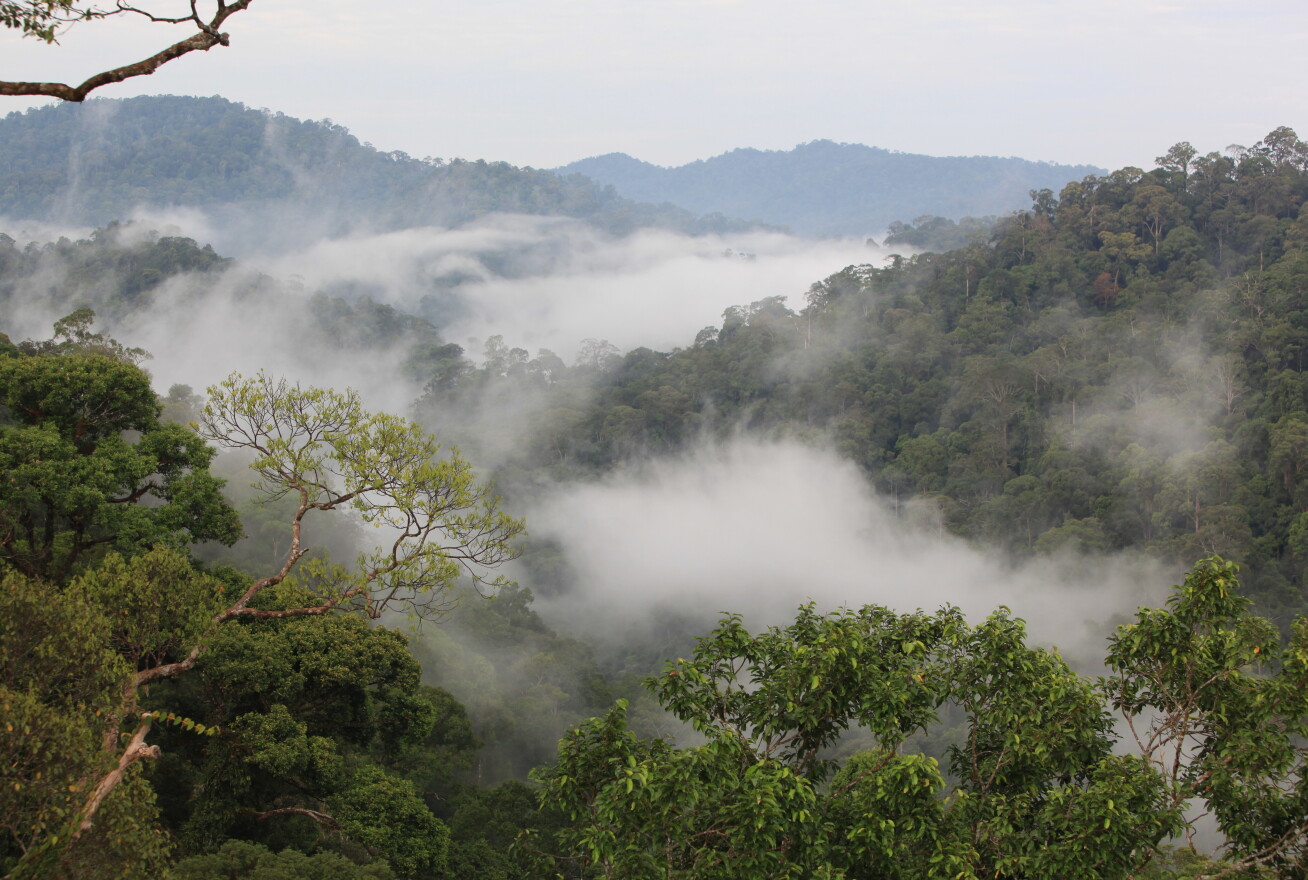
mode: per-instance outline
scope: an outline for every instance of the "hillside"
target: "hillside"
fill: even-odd
[[[895,258],[885,267],[851,266],[814,285],[798,311],[776,296],[732,309],[683,348],[667,353],[642,349],[609,358],[589,400],[529,362],[517,373],[494,361],[429,386],[425,412],[443,430],[459,410],[497,384],[525,384],[554,398],[548,424],[501,443],[518,450],[517,473],[549,469],[556,477],[598,471],[743,429],[767,436],[823,438],[864,469],[893,504],[985,546],[1002,548],[1014,557],[1141,550],[1176,566],[1215,552],[1246,564],[1251,591],[1283,621],[1304,608],[1308,569],[1308,520],[1303,475],[1308,402],[1304,352],[1308,347],[1308,146],[1283,127],[1252,147],[1200,156],[1188,143],[1173,147],[1152,172],[1130,167],[1038,194],[1030,208],[1000,222],[985,239],[953,251]]]
[[[1057,191],[1070,181],[1104,171],[1092,166],[1057,165],[1014,158],[982,157],[935,157],[897,152],[855,144],[818,140],[784,151],[741,149],[674,168],[659,167],[620,153],[583,159],[555,170],[565,178],[576,173],[616,188],[623,196],[641,201],[669,202],[699,213],[715,212],[784,225],[801,234],[821,236],[880,235],[894,221],[905,221],[928,214],[954,218],[1001,215],[1020,208],[1029,200],[1029,191],[1047,188]]]
[[[616,235],[649,225],[695,233],[737,230],[749,225],[719,217],[702,219],[675,207],[638,204],[601,185],[579,179],[563,180],[548,172],[496,162],[412,158],[404,153],[380,151],[327,120],[314,122],[254,109],[219,98],[158,96],[46,106],[0,118],[0,217],[95,227],[131,216],[135,210],[198,209],[221,225],[258,225],[261,237],[272,234],[304,240],[360,228],[378,231],[428,225],[457,226],[496,212],[580,218]]]

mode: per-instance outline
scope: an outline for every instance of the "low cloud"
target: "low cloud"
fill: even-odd
[[[662,230],[646,230],[618,239],[571,219],[497,215],[460,229],[430,227],[320,239],[310,246],[247,256],[222,276],[174,277],[151,293],[152,306],[107,328],[127,344],[144,347],[155,355],[153,366],[162,381],[201,385],[230,369],[262,366],[272,372],[376,390],[386,406],[403,410],[421,388],[396,389],[392,378],[396,352],[317,352],[301,332],[308,297],[244,296],[259,272],[268,277],[255,285],[281,294],[322,292],[348,300],[365,296],[432,321],[444,337],[478,358],[488,337],[501,336],[507,345],[534,352],[546,348],[572,362],[586,339],[605,339],[625,352],[641,346],[662,350],[688,346],[702,327],[719,324],[725,308],[779,295],[799,309],[811,283],[850,264],[882,261],[886,253],[861,241],[815,241],[774,233],[695,237]],[[204,211],[144,211],[114,234],[127,247],[157,235],[190,237],[201,243],[224,242],[235,234]],[[26,292],[6,323],[10,335],[44,335],[53,320],[79,304],[59,298],[61,267],[51,258],[39,283]],[[4,228],[22,244],[89,236],[90,231],[10,220]]]
[[[803,296],[813,282],[853,263],[880,262],[887,254],[860,241],[814,241],[773,233],[694,237],[661,230],[646,230],[615,240],[580,222],[563,219],[500,215],[457,230],[432,227],[325,240],[309,248],[254,262],[275,277],[299,277],[311,288],[364,290],[378,299],[433,320],[447,338],[477,353],[487,337],[501,335],[507,344],[534,351],[546,347],[570,361],[584,338],[603,338],[625,351],[642,346],[663,350],[689,345],[700,328],[720,322],[723,309],[773,296],[789,297],[791,307],[803,307]]]
[[[691,610],[711,625],[718,611],[742,611],[757,626],[786,622],[802,602],[813,600],[821,609],[879,603],[904,611],[956,603],[975,622],[1003,603],[1028,620],[1034,639],[1091,658],[1102,654],[1102,637],[1116,617],[1161,598],[1178,574],[1137,556],[1053,558],[1014,566],[945,532],[920,500],[901,512],[875,494],[856,467],[827,448],[741,437],[728,442],[702,442],[683,454],[622,468],[596,481],[558,484],[539,492],[526,512],[534,537],[556,540],[578,578],[573,590],[541,604],[552,620],[589,626],[603,620],[637,624],[643,616]],[[337,239],[213,276],[179,276],[153,291],[153,304],[109,329],[124,343],[147,348],[159,388],[182,382],[200,389],[234,370],[250,373],[260,368],[304,383],[361,389],[371,407],[404,413],[421,388],[399,379],[403,348],[341,350],[304,331],[310,300],[287,290],[361,291],[406,310],[445,302],[453,312],[443,334],[477,354],[486,335],[502,335],[509,345],[552,349],[570,360],[585,337],[605,337],[623,349],[685,345],[727,306],[784,295],[797,307],[811,282],[854,262],[877,262],[882,255],[860,242],[808,242],[774,234],[697,238],[652,230],[614,241],[574,221],[501,216],[462,230],[428,229]],[[276,296],[262,295],[257,269],[291,283],[274,285]],[[531,410],[513,405],[503,419],[510,424]]]
[[[0,216],[0,233],[4,233],[14,240],[19,247],[24,247],[31,243],[40,244],[57,240],[64,237],[74,240],[87,237],[92,231],[92,227],[76,226],[25,219],[12,218]]]
[[[767,442],[743,437],[723,444],[704,444],[686,454],[620,470],[597,482],[560,486],[527,514],[533,535],[558,541],[579,577],[576,591],[545,603],[553,618],[591,629],[599,621],[632,623],[669,609],[693,609],[696,613],[741,612],[753,627],[786,623],[800,604],[813,600],[820,611],[878,603],[902,612],[957,604],[974,624],[1003,604],[1025,619],[1035,642],[1059,646],[1068,657],[1090,665],[1103,657],[1103,634],[1138,606],[1159,601],[1178,573],[1136,556],[1051,558],[1015,566],[932,527],[929,517],[897,516],[888,500],[877,496],[855,466],[828,450],[787,442]]]

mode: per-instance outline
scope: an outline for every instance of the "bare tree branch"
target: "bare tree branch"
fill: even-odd
[[[252,0],[235,0],[229,3],[219,0],[215,14],[207,22],[199,16],[193,3],[191,16],[173,19],[155,17],[147,12],[119,3],[119,11],[140,14],[152,21],[173,24],[191,22],[199,28],[199,32],[143,60],[96,74],[75,87],[62,83],[7,81],[0,81],[0,95],[15,96],[48,96],[71,102],[82,102],[95,89],[132,78],[152,74],[164,64],[195,51],[206,51],[218,45],[229,46],[229,35],[218,30],[231,14],[247,9]]]
[[[296,807],[292,806],[273,809],[261,812],[253,811],[246,811],[256,820],[263,821],[280,815],[296,815],[308,817],[317,824],[325,828],[336,830],[340,829],[340,825],[331,815],[303,807]]]
[[[119,758],[117,766],[97,783],[81,812],[81,821],[73,836],[74,841],[82,834],[91,829],[95,815],[106,797],[117,787],[129,767],[141,758],[158,758],[161,752],[160,747],[156,745],[147,745],[144,740],[150,729],[152,722],[149,718],[144,718]]]

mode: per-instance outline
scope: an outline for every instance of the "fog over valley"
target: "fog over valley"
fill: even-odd
[[[904,611],[958,605],[974,620],[1005,604],[1030,623],[1033,637],[1093,669],[1106,631],[1139,605],[1157,601],[1176,572],[1144,558],[1056,557],[1016,566],[946,533],[937,510],[915,497],[896,499],[879,495],[857,469],[823,444],[763,440],[739,434],[723,442],[701,442],[680,455],[638,463],[599,480],[555,486],[527,510],[534,535],[559,541],[578,577],[577,590],[541,604],[553,620],[578,622],[599,638],[634,638],[641,621],[673,608],[712,621],[719,613],[742,612],[750,627],[785,624],[800,603],[813,602],[820,609],[878,604]]]
[[[1027,616],[1046,642],[1093,617],[1101,625],[1157,593],[1179,566],[1092,562],[1114,542],[1079,533],[1051,562],[1013,567],[1012,539],[948,524],[961,511],[889,460],[880,464],[848,441],[850,397],[832,411],[777,421],[766,398],[730,400],[739,390],[650,388],[694,407],[693,419],[649,434],[655,411],[611,387],[629,360],[725,343],[737,325],[759,325],[765,344],[746,367],[780,390],[819,381],[869,342],[891,361],[926,365],[933,356],[922,319],[902,319],[903,292],[861,293],[860,320],[875,310],[887,313],[871,334],[819,314],[852,278],[860,285],[931,243],[979,241],[994,218],[968,226],[930,215],[896,226],[889,245],[872,238],[807,238],[719,217],[707,226],[692,215],[621,202],[577,182],[543,196],[522,194],[549,177],[499,164],[425,162],[378,152],[336,127],[261,114],[214,99],[89,104],[86,113],[35,111],[5,121],[15,139],[36,123],[69,128],[68,173],[52,202],[22,184],[10,208],[45,212],[2,221],[28,260],[6,287],[7,330],[13,338],[38,338],[71,307],[91,305],[105,331],[146,351],[161,392],[178,383],[200,390],[234,371],[356,389],[377,409],[415,414],[483,466],[502,472],[506,491],[529,510],[533,534],[556,541],[578,582],[540,606],[548,613],[573,601],[635,619],[659,603],[726,610],[746,604],[772,624],[809,597],[826,606],[880,602],[905,608],[958,603],[976,614],[1002,603]],[[1231,363],[1205,355],[1195,334],[1166,341],[1171,360],[1116,365],[1100,388],[1051,401],[1062,442],[1091,455],[1130,446],[1163,461],[1203,449],[1204,409],[1177,403],[1165,375],[1174,373],[1200,402],[1231,391]],[[192,131],[198,112],[239,130],[250,161],[243,183],[219,182],[200,199],[191,179],[159,177],[125,189],[115,174],[135,174],[112,144],[168,124]],[[1054,308],[1040,318],[1063,352],[1037,367],[973,364],[947,415],[990,401],[1001,413],[1024,381],[1036,392],[1064,370],[1069,340],[1086,334],[1090,318]],[[592,430],[608,453],[559,452],[561,467],[524,481],[525,449],[556,430]],[[619,430],[603,399],[614,394],[637,407],[637,421]],[[100,231],[66,222],[100,216],[111,205],[126,222]],[[804,156],[839,157],[844,147],[814,143]],[[329,163],[345,163],[357,177],[333,175]],[[1007,413],[999,436],[1022,432]],[[404,201],[414,185],[426,191],[426,202]]]
[[[1160,594],[1180,571],[1135,557],[1111,562],[1076,555],[1015,567],[998,553],[949,536],[933,500],[883,496],[825,434],[780,438],[727,416],[683,451],[653,452],[605,475],[581,474],[510,490],[510,508],[527,515],[531,535],[557,543],[574,582],[534,585],[530,566],[514,575],[543,595],[538,607],[551,624],[569,633],[616,633],[638,640],[642,620],[671,611],[702,630],[722,612],[744,610],[752,626],[781,624],[805,601],[826,609],[876,603],[906,611],[958,605],[978,619],[1000,604],[1031,621],[1033,636],[1095,666],[1098,640],[1130,610]],[[460,229],[422,228],[322,240],[306,248],[252,257],[208,273],[171,276],[150,292],[151,305],[103,322],[115,337],[146,350],[160,394],[179,382],[200,391],[231,373],[267,372],[299,383],[354,388],[377,410],[408,413],[427,380],[404,367],[415,340],[398,335],[367,345],[314,325],[312,293],[368,299],[425,319],[484,366],[486,339],[501,336],[505,348],[555,352],[570,365],[584,354],[583,342],[608,342],[611,358],[638,348],[666,351],[689,345],[701,328],[721,323],[723,311],[746,301],[779,298],[802,310],[811,284],[835,267],[884,263],[889,252],[863,241],[802,239],[777,233],[695,236],[654,229],[616,238],[569,218],[493,215]],[[483,397],[428,416],[441,439],[457,443],[480,465],[497,468],[514,459],[550,403],[542,395],[487,387]],[[9,296],[11,336],[38,338],[77,301],[47,293],[68,283],[71,267],[53,258]],[[169,223],[186,216],[140,217],[113,235],[128,250],[190,231]],[[70,231],[17,223],[30,242]],[[203,221],[199,228],[221,240],[225,234]],[[100,286],[122,282],[109,275],[94,280]],[[781,332],[804,333],[798,320]],[[588,382],[577,393],[594,396]]]
[[[332,381],[360,389],[375,407],[403,410],[421,390],[421,381],[398,378],[397,361],[405,356],[403,338],[381,350],[347,353],[328,349],[321,339],[306,334],[305,296],[316,292],[351,300],[362,296],[430,322],[444,338],[462,346],[476,359],[490,336],[534,353],[545,348],[572,363],[586,340],[605,340],[625,352],[642,346],[664,351],[687,344],[705,325],[716,325],[727,308],[755,298],[782,297],[801,307],[809,284],[835,267],[882,260],[888,252],[860,240],[808,240],[776,233],[696,236],[651,229],[617,239],[569,219],[499,215],[460,229],[425,227],[375,235],[323,240],[303,249],[244,259],[214,274],[171,276],[152,292],[151,310],[105,316],[113,333],[151,352],[150,369],[164,382],[205,387],[231,372],[265,369],[303,382]],[[49,293],[67,284],[68,266],[49,258],[35,277],[24,279],[8,301],[11,336],[38,338],[77,301]],[[139,218],[115,234],[129,248],[161,235],[191,235],[175,215]],[[64,235],[85,236],[92,232],[11,220],[19,244],[50,242]],[[92,282],[101,291],[122,280],[109,273]],[[279,295],[251,300],[251,288],[274,288]]]
[[[178,382],[199,391],[232,372],[266,372],[297,382],[358,389],[372,407],[407,414],[433,378],[412,365],[414,352],[436,339],[459,346],[467,363],[488,372],[493,349],[525,362],[546,355],[579,370],[597,353],[611,362],[639,348],[662,352],[690,347],[703,327],[716,331],[728,309],[766,301],[795,313],[807,308],[820,279],[849,266],[880,267],[915,247],[877,244],[874,238],[805,238],[763,228],[697,233],[651,225],[615,232],[606,216],[572,216],[488,212],[506,190],[498,189],[474,211],[448,207],[439,190],[418,215],[461,217],[457,226],[413,225],[354,182],[325,176],[314,153],[300,153],[297,139],[313,134],[336,140],[328,151],[376,174],[422,174],[407,158],[383,161],[341,132],[221,104],[205,108],[264,133],[248,142],[266,180],[285,180],[279,198],[162,207],[121,201],[126,224],[94,235],[132,252],[182,237],[237,258],[197,271],[166,272],[151,279],[147,307],[98,306],[126,282],[121,265],[77,267],[54,250],[9,292],[7,329],[13,338],[38,338],[73,305],[96,304],[104,330],[152,354],[147,365],[162,392]],[[635,626],[655,608],[698,608],[701,626],[721,611],[748,608],[756,624],[779,624],[803,601],[825,608],[880,603],[905,610],[958,604],[977,617],[1001,603],[1030,618],[1037,637],[1053,645],[1096,639],[1119,617],[1157,594],[1180,570],[1132,557],[1120,563],[1075,554],[1015,567],[1003,552],[951,536],[935,499],[904,491],[887,498],[843,452],[828,417],[800,434],[758,424],[748,408],[721,415],[711,392],[704,397],[704,423],[685,448],[654,449],[610,469],[520,483],[508,472],[510,499],[524,505],[533,535],[556,542],[576,583],[546,586],[541,611],[564,630]],[[558,405],[542,394],[490,384],[446,409],[433,405],[421,418],[487,468],[521,464],[521,444]],[[120,191],[101,171],[87,172],[75,141],[68,160],[75,168],[49,216],[71,218]],[[94,105],[84,127],[98,143],[130,113],[147,127],[176,104]],[[45,219],[14,218],[1,223],[23,247],[94,234]],[[770,373],[798,378],[862,340],[853,336],[798,359],[777,354]],[[368,331],[350,330],[358,315],[321,319],[325,298],[340,303],[371,303],[394,310]],[[595,399],[606,379],[596,376],[574,382],[570,406]],[[774,331],[798,337],[812,334],[812,319],[794,318]],[[891,333],[880,343],[892,348],[914,344]],[[533,587],[530,566],[516,575]]]
[[[883,262],[888,252],[861,241],[805,240],[774,233],[698,237],[653,230],[614,240],[575,220],[504,215],[460,229],[424,228],[322,241],[302,250],[241,261],[212,275],[177,274],[152,291],[152,306],[106,323],[113,335],[152,354],[146,364],[162,393],[178,382],[200,390],[233,372],[265,372],[307,384],[355,388],[375,408],[407,413],[424,381],[405,372],[406,340],[384,340],[381,348],[342,347],[310,329],[308,292],[364,296],[427,319],[479,363],[486,338],[501,335],[506,346],[550,350],[574,363],[585,340],[608,340],[620,353],[643,347],[663,351],[689,344],[701,327],[719,324],[724,310],[747,300],[780,297],[801,309],[809,286],[834,266]],[[1002,603],[1031,620],[1037,638],[1064,646],[1101,636],[1111,620],[1157,594],[1177,571],[1147,568],[1136,558],[1107,569],[1082,558],[1016,570],[994,555],[948,536],[935,508],[912,497],[884,498],[823,437],[777,440],[741,424],[716,441],[710,434],[683,453],[656,455],[604,477],[550,482],[524,501],[532,535],[558,541],[578,582],[540,607],[555,626],[581,632],[632,627],[653,610],[694,608],[702,626],[726,610],[747,609],[753,625],[782,623],[802,602],[815,601],[823,608],[878,603],[906,610],[956,604],[978,617]],[[455,437],[483,465],[503,464],[505,438],[522,437],[545,403],[529,395],[495,398],[493,388]],[[12,294],[9,326],[14,337],[38,337],[76,301],[47,300],[38,291],[63,285],[68,268],[53,260]],[[120,230],[119,242],[128,249],[160,238],[148,217]],[[19,223],[33,241],[58,231]],[[269,278],[278,295],[259,297],[250,289],[267,286]]]
[[[555,218],[500,216],[470,227],[453,230],[421,228],[376,236],[326,240],[302,250],[254,262],[273,276],[302,278],[309,289],[359,291],[432,321],[445,337],[475,352],[489,336],[502,336],[506,344],[531,350],[549,349],[571,362],[584,339],[605,339],[625,352],[640,347],[667,350],[687,344],[703,326],[718,323],[726,307],[777,295],[800,307],[807,287],[834,267],[882,261],[889,252],[860,240],[808,240],[777,233],[690,236],[663,230],[643,230],[615,240],[582,223]]]

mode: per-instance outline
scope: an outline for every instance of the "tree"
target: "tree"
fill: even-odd
[[[1155,162],[1160,169],[1167,173],[1167,179],[1172,186],[1168,187],[1174,192],[1184,193],[1188,191],[1189,185],[1190,168],[1198,152],[1188,141],[1182,141],[1171,147],[1165,155],[1155,158]]]
[[[149,733],[159,720],[204,733],[207,725],[145,701],[148,686],[187,674],[236,622],[276,624],[289,618],[306,621],[349,610],[376,617],[391,609],[431,616],[445,608],[448,589],[463,576],[494,586],[485,573],[517,553],[510,543],[523,524],[499,511],[497,500],[455,450],[442,456],[432,437],[403,419],[365,412],[356,394],[304,389],[261,376],[248,380],[235,377],[212,389],[200,429],[222,444],[251,456],[264,497],[292,499],[290,546],[278,571],[253,581],[205,576],[179,550],[204,534],[195,523],[211,515],[235,530],[234,515],[217,494],[218,480],[202,480],[204,504],[197,504],[196,477],[213,452],[181,426],[158,426],[158,405],[140,368],[97,353],[78,352],[0,359],[0,398],[17,424],[0,432],[0,447],[9,465],[0,504],[9,544],[1,545],[24,590],[37,592],[54,629],[18,658],[59,653],[60,638],[100,646],[121,660],[114,678],[80,703],[68,705],[58,687],[46,699],[33,683],[0,686],[5,705],[30,708],[32,730],[49,717],[80,719],[79,742],[96,744],[64,805],[38,826],[37,838],[19,846],[16,877],[46,862],[76,858],[78,841],[96,833],[97,816],[113,814],[138,782],[138,762],[161,756]],[[386,547],[360,554],[352,568],[311,556],[301,530],[306,515],[347,509],[388,535]],[[331,820],[357,836],[383,834],[367,822],[378,802],[422,804],[403,781],[389,777],[321,790],[340,817]],[[394,856],[414,870],[443,858],[442,849]],[[77,601],[89,603],[87,622],[70,633]],[[90,551],[102,544],[119,550],[90,564]],[[152,492],[162,504],[138,504]],[[19,641],[6,632],[5,650]]]
[[[21,29],[24,35],[54,43],[57,31],[71,22],[88,20],[103,15],[92,8],[79,8],[73,0],[3,0],[0,4],[0,24],[13,29]]]
[[[195,51],[207,51],[215,46],[230,45],[230,35],[220,30],[230,16],[247,8],[253,0],[210,0],[191,0],[188,14],[173,16],[161,15],[134,6],[124,0],[114,0],[114,5],[103,7],[84,0],[0,0],[0,24],[49,43],[55,43],[59,32],[73,22],[94,20],[117,15],[136,15],[154,23],[194,28],[196,32],[142,60],[97,73],[76,86],[61,83],[10,81],[0,81],[0,95],[19,96],[49,96],[72,102],[82,102],[95,89],[134,77],[152,74],[164,64]]]
[[[297,503],[291,521],[291,541],[280,569],[254,581],[211,617],[213,627],[235,620],[270,620],[323,615],[338,610],[356,610],[375,618],[392,609],[428,616],[442,612],[447,589],[464,573],[480,584],[485,572],[517,554],[509,542],[524,529],[522,522],[502,513],[488,485],[477,483],[469,464],[454,451],[438,462],[439,445],[417,426],[394,416],[366,413],[357,394],[296,387],[261,374],[252,380],[234,376],[211,388],[199,431],[222,445],[255,455],[250,467],[260,476],[258,486],[267,498],[292,497]],[[350,508],[366,523],[389,531],[389,546],[359,554],[352,569],[320,558],[309,559],[302,529],[306,515]],[[207,645],[200,639],[182,659],[138,670],[133,684],[138,688],[191,671]],[[295,576],[292,582],[303,587],[302,603],[286,607],[262,607],[256,600]],[[142,743],[152,721],[141,717],[138,735]],[[93,809],[83,817],[83,827],[89,827]],[[122,714],[136,714],[134,700]],[[107,777],[101,783],[110,788],[117,782]]]
[[[0,482],[0,558],[27,576],[61,584],[111,549],[130,554],[159,544],[177,547],[208,539],[230,544],[240,535],[236,512],[221,498],[221,482],[208,473],[213,451],[184,426],[159,422],[160,408],[146,374],[130,361],[140,355],[89,331],[90,310],[57,322],[54,341],[22,344],[19,348],[36,354],[0,359],[0,403],[12,423],[0,428],[0,470],[8,476]]]
[[[130,686],[132,669],[113,647],[114,623],[131,625],[130,615],[110,612],[76,581],[67,592],[53,594],[47,585],[9,569],[0,568],[0,751],[0,875],[11,877],[91,878],[156,874],[164,866],[167,848],[155,829],[154,793],[137,772],[126,774],[115,798],[104,807],[94,829],[70,840],[94,782],[114,770],[118,747],[115,731],[106,719],[120,709],[124,689]]]
[[[194,675],[151,698],[219,730],[213,737],[195,737],[171,732],[161,741],[176,759],[154,776],[170,812],[167,818],[189,852],[213,851],[227,838],[274,842],[298,838],[311,845],[317,832],[342,834],[351,842],[385,858],[402,878],[438,870],[448,844],[448,832],[429,812],[398,764],[421,761],[436,723],[438,691],[420,686],[421,670],[402,633],[369,625],[357,615],[339,615],[246,621],[220,628],[212,635]],[[294,592],[281,589],[277,607],[294,604]]]
[[[1163,237],[1163,233],[1177,218],[1183,210],[1183,204],[1162,186],[1151,184],[1136,187],[1131,204],[1139,214],[1142,224],[1149,233],[1154,243],[1154,252],[1157,256]],[[1109,241],[1105,240],[1105,245],[1110,245]]]
[[[1308,846],[1308,783],[1302,744],[1308,732],[1308,618],[1295,621],[1285,647],[1272,622],[1249,615],[1250,601],[1239,595],[1238,566],[1215,556],[1201,560],[1169,599],[1166,608],[1140,610],[1134,623],[1121,626],[1111,639],[1107,664],[1114,674],[1103,681],[1105,692],[1126,720],[1139,751],[1167,783],[1167,799],[1174,807],[1190,802],[1206,804],[1226,839],[1227,859],[1217,876],[1227,876],[1257,865],[1269,865],[1283,878],[1303,877]]]
[[[1132,264],[1145,258],[1148,254],[1148,248],[1140,243],[1138,237],[1132,232],[1110,232],[1106,231],[1099,234],[1102,245],[1102,251],[1112,259],[1114,268],[1112,282],[1114,287],[1119,289],[1124,274]]]
[[[1272,622],[1249,615],[1233,564],[1214,556],[1199,561],[1162,608],[1144,608],[1110,637],[1106,664],[1112,675],[1095,680],[1078,675],[1054,652],[1026,646],[1024,625],[1002,609],[973,628],[955,610],[901,615],[873,606],[821,616],[804,607],[793,625],[752,636],[733,615],[699,643],[692,659],[669,664],[649,685],[664,706],[704,737],[704,744],[681,748],[663,740],[640,740],[627,729],[625,703],[571,731],[561,743],[557,764],[540,774],[545,804],[563,810],[573,824],[559,839],[602,877],[647,878],[813,877],[864,880],[895,878],[1163,877],[1303,876],[1308,850],[1308,782],[1303,744],[1308,735],[1308,618],[1295,621],[1285,645]],[[934,722],[937,710],[957,725],[947,734],[951,788],[932,758],[905,750],[907,735]],[[1215,861],[1198,856],[1191,839],[1200,817],[1183,815],[1196,804],[1210,811],[1226,840]],[[1123,715],[1135,754],[1114,754],[1112,707]],[[866,747],[840,764],[838,739],[853,731]],[[1184,833],[1188,844],[1180,855],[1161,851],[1162,840]]]
[[[558,761],[543,777],[545,802],[562,810],[575,822],[575,831],[564,840],[608,877],[739,877],[744,876],[803,877],[825,863],[837,841],[826,824],[825,803],[817,787],[834,769],[819,753],[853,723],[864,723],[887,744],[886,760],[908,732],[925,723],[933,711],[934,697],[918,671],[951,620],[934,621],[923,615],[897,615],[876,607],[822,618],[807,607],[792,627],[751,637],[737,617],[730,617],[698,647],[692,660],[672,664],[649,685],[664,706],[707,738],[705,745],[680,750],[661,740],[640,741],[627,729],[625,700],[606,715],[583,724],[562,739]],[[918,768],[902,768],[935,789],[934,768],[924,762]],[[851,858],[869,854],[872,846],[854,846]]]
[[[1268,157],[1275,167],[1301,171],[1308,170],[1308,145],[1299,139],[1295,131],[1285,126],[1281,126],[1271,132],[1252,148],[1257,152]]]
[[[263,846],[236,840],[226,842],[216,853],[190,857],[178,863],[173,875],[180,880],[228,880],[234,876],[247,880],[353,880],[391,880],[395,876],[383,865],[359,866],[342,856],[325,852],[309,857],[290,848],[276,853]]]
[[[1002,610],[974,629],[954,609],[901,615],[870,606],[823,616],[806,606],[792,625],[752,635],[731,616],[697,646],[693,659],[674,662],[648,684],[664,706],[703,735],[704,744],[680,749],[663,740],[639,740],[627,729],[624,703],[573,730],[561,741],[558,762],[540,775],[546,805],[560,808],[574,823],[563,842],[607,878],[858,878],[1125,877],[1181,826],[1181,807],[1168,801],[1163,779],[1145,760],[1112,755],[1112,722],[1094,682],[1074,674],[1055,653],[1025,646],[1024,626]],[[908,735],[931,724],[947,700],[966,714],[962,741],[949,751],[956,788],[949,792],[935,759],[902,751]],[[826,756],[843,734],[859,727],[871,745],[841,764]]]
[[[964,360],[959,394],[966,399],[980,401],[978,420],[992,433],[993,441],[990,465],[994,473],[1004,479],[1008,475],[1010,463],[1010,427],[1014,418],[1021,410],[1025,402],[1021,394],[1029,381],[1029,376],[1021,363],[1012,358],[1000,358],[978,355]]]

